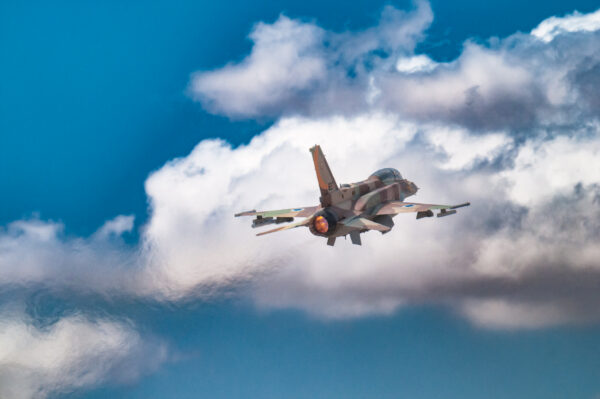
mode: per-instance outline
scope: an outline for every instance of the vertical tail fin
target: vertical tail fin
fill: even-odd
[[[312,154],[314,164],[321,195],[320,199],[322,207],[330,206],[332,203],[332,192],[338,192],[338,187],[327,162],[323,153],[319,145],[316,145],[309,150]]]

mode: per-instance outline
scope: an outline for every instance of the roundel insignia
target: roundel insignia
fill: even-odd
[[[303,208],[295,208],[297,209],[292,209],[293,212],[295,212],[303,210]]]
[[[403,206],[406,208],[412,207],[415,205],[413,204],[408,204]]]

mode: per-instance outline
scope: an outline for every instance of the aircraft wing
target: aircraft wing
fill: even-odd
[[[263,211],[258,212],[255,210],[238,213],[234,215],[235,217],[244,216],[254,216],[263,218],[276,217],[282,218],[305,217],[312,216],[317,210],[321,208],[320,206],[311,206],[313,207],[295,208],[277,210]]]
[[[257,234],[258,236],[305,225],[311,222],[310,216],[311,217],[322,207],[318,206],[311,206],[313,207],[282,209],[280,210],[262,211],[258,212],[254,210],[239,213],[234,215],[235,217],[244,216],[256,216],[252,223],[253,228],[265,226],[271,224],[276,224],[292,222],[295,217],[303,217],[307,219],[287,225],[263,232]]]
[[[471,204],[468,202],[456,205],[425,204],[419,203],[396,201],[391,201],[382,205],[380,209],[378,209],[375,215],[395,215],[400,213],[417,212],[417,219],[433,216],[433,210],[441,210],[437,215],[439,217],[450,215],[456,213],[456,208],[465,207]]]

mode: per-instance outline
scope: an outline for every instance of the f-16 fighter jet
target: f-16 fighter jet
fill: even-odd
[[[414,183],[403,178],[396,169],[387,168],[376,171],[365,180],[355,183],[337,185],[320,146],[316,145],[310,149],[313,159],[320,191],[320,205],[309,207],[258,212],[254,210],[236,214],[235,216],[255,216],[251,227],[257,227],[294,221],[294,217],[303,217],[303,220],[256,234],[260,236],[266,234],[303,226],[307,226],[312,234],[327,238],[327,245],[334,246],[337,237],[349,235],[353,244],[361,245],[360,234],[370,230],[377,230],[384,234],[390,231],[394,225],[392,217],[400,213],[416,212],[416,219],[434,216],[434,210],[439,211],[436,216],[441,217],[454,214],[459,207],[470,206],[469,202],[456,205],[424,204],[404,201],[408,197],[416,194],[418,188]]]

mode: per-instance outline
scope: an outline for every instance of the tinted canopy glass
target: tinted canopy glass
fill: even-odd
[[[401,174],[395,169],[391,168],[385,168],[377,171],[372,174],[372,175],[377,177],[382,181],[386,181],[401,180],[402,178]]]

